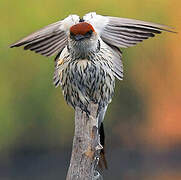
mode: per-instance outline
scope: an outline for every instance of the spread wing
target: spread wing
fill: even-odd
[[[51,56],[61,51],[67,44],[67,40],[69,29],[71,26],[78,23],[80,19],[79,16],[75,15],[71,15],[66,18],[65,19],[49,25],[37,31],[22,39],[15,43],[10,46],[11,48],[15,47],[24,46],[24,49],[27,50],[35,51],[35,52],[45,56]]]
[[[115,47],[116,46],[111,46],[112,50],[114,51],[113,66],[114,72],[113,72],[115,76],[116,77],[120,80],[124,79],[123,78],[123,68],[122,57],[122,53],[119,48]]]
[[[143,41],[144,40],[155,36],[155,34],[159,34],[163,31],[174,32],[170,30],[169,31],[170,27],[163,25],[147,22],[136,20],[131,19],[114,17],[98,15],[94,12],[86,14],[83,18],[84,20],[89,23],[94,27],[96,32],[99,34],[103,41],[111,45],[121,48],[125,48],[136,45],[138,43]]]

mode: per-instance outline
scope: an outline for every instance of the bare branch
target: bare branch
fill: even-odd
[[[89,116],[79,108],[76,108],[75,113],[75,130],[73,142],[72,152],[70,164],[66,180],[98,180],[102,179],[102,178],[99,173],[96,169],[98,163],[100,151],[102,148],[100,141],[98,129],[98,122],[97,115],[98,105],[96,104],[90,103],[88,107],[89,112],[90,110],[90,114]]]

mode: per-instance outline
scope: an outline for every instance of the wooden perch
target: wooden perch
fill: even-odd
[[[98,129],[98,122],[97,115],[98,105],[96,104],[90,103],[88,109],[90,111],[90,115],[89,116],[79,108],[76,108],[75,113],[75,129],[73,143],[71,158],[70,164],[66,180],[101,180],[102,178],[98,171],[96,170],[99,159],[100,150],[102,149],[100,142],[99,134]]]

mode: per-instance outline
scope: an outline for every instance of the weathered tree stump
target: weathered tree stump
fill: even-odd
[[[102,147],[100,143],[100,139],[98,129],[98,122],[97,115],[98,105],[96,104],[90,103],[88,107],[89,112],[90,110],[90,115],[88,115],[79,108],[75,108],[75,129],[73,143],[71,158],[70,164],[66,180],[98,180],[102,179],[102,178],[98,171],[96,170],[99,159],[100,149],[101,151]]]

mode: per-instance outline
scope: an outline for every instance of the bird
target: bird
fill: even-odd
[[[55,68],[53,80],[56,87],[60,86],[62,90],[65,99],[68,104],[74,108],[78,107],[89,115],[88,106],[90,102],[98,104],[98,111],[97,115],[99,128],[100,142],[103,147],[101,151],[102,162],[107,169],[107,163],[105,157],[105,152],[104,148],[105,144],[105,137],[103,125],[103,120],[109,103],[111,103],[115,87],[115,79],[123,80],[123,73],[122,52],[119,48],[127,48],[135,45],[164,31],[173,32],[169,26],[132,19],[100,15],[95,12],[90,12],[81,17],[77,15],[70,15],[64,19],[49,25],[35,32],[11,45],[10,48],[24,46],[24,50],[30,50],[45,56],[51,56],[56,55],[55,60]]]

